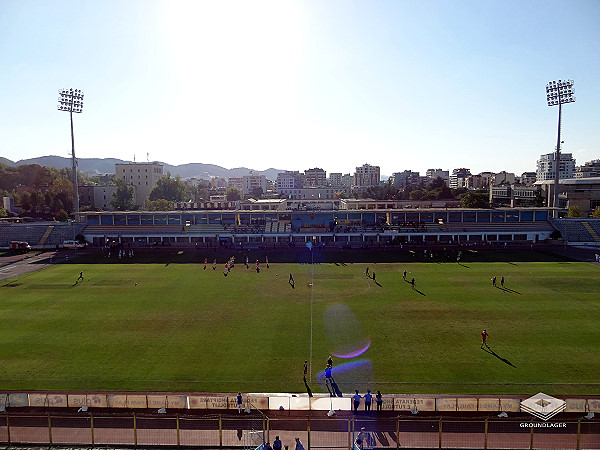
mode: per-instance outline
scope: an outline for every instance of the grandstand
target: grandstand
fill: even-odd
[[[567,243],[574,244],[583,244],[600,245],[600,219],[570,219],[558,219],[552,220],[552,225],[560,232]]]
[[[309,241],[323,246],[356,247],[375,245],[398,245],[406,243],[482,243],[536,242],[547,239],[557,229],[567,244],[588,245],[600,245],[600,219],[552,219],[548,208],[517,208],[495,209],[430,208],[423,209],[308,211],[234,211],[104,212],[81,213],[81,222],[0,223],[0,248],[8,248],[10,241],[26,241],[34,248],[54,248],[80,235],[95,246],[103,246],[107,243],[134,243],[138,245],[221,246],[241,246],[247,247],[301,245]]]
[[[291,210],[279,211],[250,211],[232,210],[213,211],[120,212],[82,213],[85,227],[82,233],[88,241],[100,246],[108,242],[134,242],[140,244],[168,244],[204,246],[222,245],[231,246],[280,246],[297,245],[310,241],[320,245],[337,246],[396,245],[404,243],[463,242],[488,242],[537,241],[547,239],[555,229],[550,218],[549,210],[544,208],[467,209],[430,208],[426,209],[304,211]]]

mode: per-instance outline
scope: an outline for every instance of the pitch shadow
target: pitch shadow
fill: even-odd
[[[486,348],[482,348],[484,351],[494,356],[500,360],[514,368],[516,368],[516,366],[512,364],[509,360],[506,359],[501,357],[497,354],[486,344]]]
[[[312,391],[309,386],[306,380],[307,379],[304,379],[304,383],[308,394],[310,396],[308,397],[313,397]]]
[[[523,295],[521,293],[515,290],[510,289],[505,287],[500,287],[498,288],[506,292],[511,293],[515,293],[519,295]]]

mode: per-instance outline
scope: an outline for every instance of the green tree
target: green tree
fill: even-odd
[[[591,215],[592,218],[600,218],[600,206],[596,206]]]
[[[7,212],[4,208],[0,208],[0,217],[4,218],[9,216]]]
[[[568,218],[578,218],[582,217],[582,213],[579,206],[578,205],[574,205],[574,206],[569,207],[567,215]]]
[[[57,213],[56,214],[56,220],[60,221],[61,222],[67,222],[69,217],[67,212],[63,209],[59,209]]]
[[[66,177],[59,177],[53,181],[48,190],[48,194],[49,196],[47,204],[49,204],[52,212],[56,214],[60,209],[64,209],[68,213],[73,211],[73,185]]]
[[[160,199],[154,200],[146,199],[143,209],[150,211],[169,211],[173,209],[173,202],[169,201],[165,199]]]
[[[162,177],[157,181],[157,185],[150,191],[149,199],[153,201],[160,199],[164,199],[173,202],[180,202],[185,200],[186,186],[178,175],[174,178],[172,178],[170,172],[167,172],[167,175]]]
[[[226,190],[226,195],[227,201],[236,201],[241,199],[241,192],[236,188],[231,187]]]
[[[250,192],[250,195],[255,198],[261,198],[263,194],[263,189],[259,186],[252,188]]]
[[[489,207],[489,194],[484,192],[481,193],[477,192],[469,191],[461,197],[461,206],[464,208],[485,208]]]
[[[116,178],[115,182],[117,187],[112,195],[112,199],[110,202],[110,204],[115,210],[122,211],[132,210],[135,205],[134,194],[134,187],[128,184],[127,184],[126,180],[120,178]]]
[[[44,203],[44,196],[40,191],[36,190],[31,193],[31,202],[32,210],[35,212],[43,207]]]
[[[18,198],[18,206],[19,206],[25,211],[30,211],[32,207],[31,195],[29,192],[25,191]]]

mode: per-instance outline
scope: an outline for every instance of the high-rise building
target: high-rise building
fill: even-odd
[[[541,155],[537,162],[536,181],[554,180],[556,168],[556,154],[554,153]],[[571,153],[561,153],[560,156],[559,175],[559,179],[567,179],[574,178],[575,161],[573,158]]]
[[[156,185],[158,180],[163,176],[163,166],[156,162],[151,163],[119,163],[115,164],[116,177],[123,179],[130,185],[134,187],[135,193],[135,206],[142,206],[148,198],[151,191]]]
[[[453,189],[467,187],[467,181],[466,181],[471,174],[470,169],[466,168],[458,168],[453,170],[452,174],[450,176],[449,187]]]
[[[322,169],[318,168],[309,169],[304,172],[305,178],[304,182],[305,186],[324,186],[326,183],[326,171]]]
[[[380,166],[372,166],[368,164],[364,164],[363,166],[357,167],[354,176],[354,181],[353,185],[359,188],[373,186],[378,186],[380,179]]]

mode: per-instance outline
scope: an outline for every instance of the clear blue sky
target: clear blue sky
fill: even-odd
[[[115,157],[127,160],[160,160],[174,165],[189,162],[213,163],[229,168],[244,166],[259,170],[271,167],[297,171],[320,166],[329,172],[350,172],[363,163],[381,166],[382,175],[405,170],[470,168],[473,173],[534,171],[539,155],[555,150],[558,109],[546,106],[545,87],[549,80],[574,79],[577,102],[563,107],[563,151],[573,153],[578,165],[600,157],[600,0],[548,1],[348,1],[249,1],[109,1],[0,0],[0,155],[14,161],[42,155],[70,156],[69,115],[56,109],[59,88],[79,88],[85,92],[84,112],[75,116],[75,140],[77,157]]]

